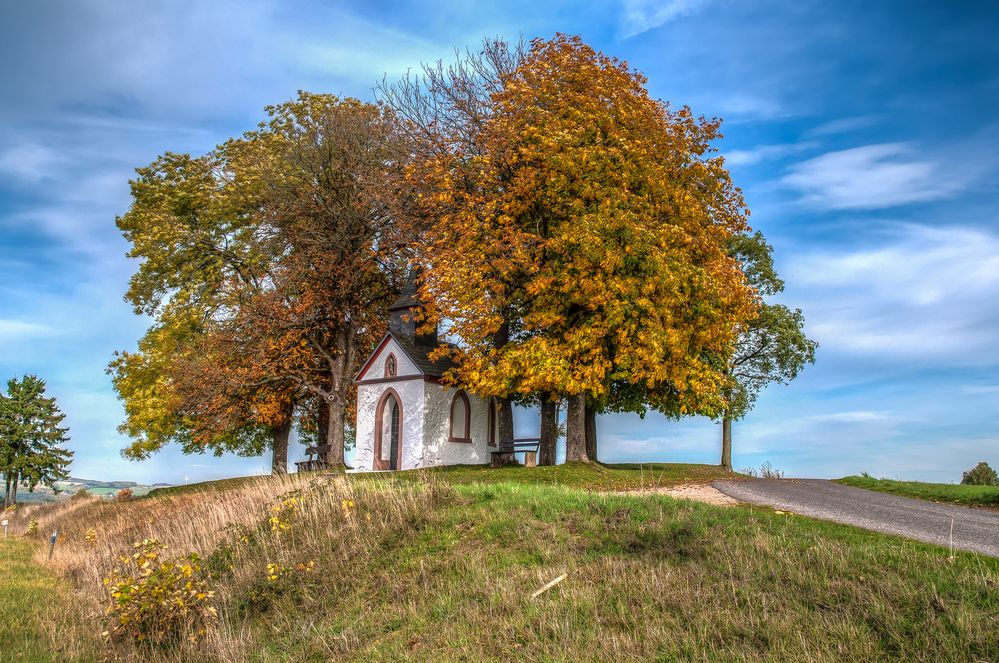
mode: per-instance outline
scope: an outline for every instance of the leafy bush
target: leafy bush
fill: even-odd
[[[116,493],[114,499],[120,501],[127,501],[133,499],[133,491],[129,488],[123,488]]]
[[[39,525],[38,521],[33,518],[29,522],[26,531],[26,536],[37,536],[39,529]]]
[[[999,486],[999,477],[996,472],[985,462],[980,462],[975,467],[968,471],[963,473],[961,483],[965,485]]]
[[[194,640],[205,635],[208,627],[217,620],[216,609],[210,605],[213,596],[196,554],[174,560],[160,558],[165,546],[152,538],[132,545],[136,552],[129,557],[121,557],[125,566],[114,571],[104,582],[110,589],[109,599],[110,605],[107,610],[108,628],[103,635],[113,641],[130,640],[158,645],[174,644],[185,637]]]
[[[72,495],[71,500],[76,501],[88,498],[90,495],[86,488],[80,488]]]

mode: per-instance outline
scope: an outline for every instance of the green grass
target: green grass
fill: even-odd
[[[722,508],[656,495],[632,495],[613,492],[650,485],[649,466],[589,467],[572,465],[556,468],[462,468],[298,482],[236,480],[161,492],[170,498],[93,505],[121,530],[106,532],[104,562],[80,542],[80,568],[116,563],[118,543],[124,548],[150,524],[154,537],[186,532],[212,547],[200,549],[212,574],[220,620],[219,636],[174,653],[117,650],[119,660],[170,661],[504,661],[839,661],[844,660],[999,661],[999,560],[845,526],[755,507]],[[659,483],[717,477],[718,467],[655,465]],[[274,497],[291,487],[299,489],[296,511],[281,516],[289,527],[275,533],[269,520]],[[213,540],[202,524],[226,522],[222,514],[251,524],[248,537]],[[90,588],[93,621],[100,622],[100,591]],[[279,581],[269,581],[267,567],[274,562],[288,570]],[[197,548],[179,538],[170,542],[173,556]],[[563,573],[566,579],[535,599],[531,593]],[[79,526],[92,515],[78,509],[65,515]],[[291,571],[303,562],[315,562],[315,572]],[[29,633],[45,630],[27,623]],[[228,497],[211,491],[234,490]]]
[[[402,483],[423,482],[429,477],[437,477],[451,484],[460,485],[478,483],[511,483],[533,485],[555,485],[599,491],[626,491],[647,489],[687,482],[701,482],[742,476],[713,465],[668,463],[624,464],[570,463],[553,466],[534,467],[512,466],[496,468],[480,465],[451,466],[391,473],[369,473],[348,475],[352,481],[384,481],[387,477]],[[259,477],[238,477],[224,480],[203,482],[181,486],[162,487],[150,491],[149,496],[180,495],[204,490],[213,491],[235,489]]]
[[[849,476],[836,480],[841,484],[937,502],[950,503],[968,506],[979,506],[999,508],[999,486],[980,486],[899,481],[857,476]]]
[[[722,509],[660,497],[610,496],[547,486],[501,483],[493,485],[458,485],[444,504],[373,539],[366,555],[356,557],[348,580],[333,574],[312,587],[297,587],[252,621],[255,660],[510,660],[569,661],[614,660],[997,660],[999,648],[995,635],[999,622],[999,560],[961,554],[951,562],[942,549],[848,527],[748,508]],[[535,589],[564,572],[568,578],[538,599],[529,598]],[[294,609],[305,600],[308,611]]]
[[[65,602],[64,595],[69,588],[46,569],[33,562],[34,544],[23,539],[14,537],[0,540],[0,661],[43,662],[58,660],[50,645],[52,611]]]

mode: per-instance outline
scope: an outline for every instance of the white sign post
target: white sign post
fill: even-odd
[[[0,523],[1,524],[2,524],[5,540],[7,538],[8,528],[9,523],[8,519],[3,519]]]

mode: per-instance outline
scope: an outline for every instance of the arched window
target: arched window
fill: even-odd
[[[498,434],[498,420],[497,403],[495,399],[490,399],[488,409],[488,423],[487,444],[493,447],[497,446]]]
[[[397,374],[397,361],[395,355],[390,353],[387,358],[385,362],[384,377],[395,377]]]
[[[470,430],[470,404],[467,395],[462,391],[458,391],[454,396],[451,402],[450,413],[450,428],[449,441],[456,442],[471,443]]]

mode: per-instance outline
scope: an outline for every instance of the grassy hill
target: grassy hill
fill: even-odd
[[[568,467],[496,472],[466,468],[385,476],[262,478],[165,491],[125,503],[86,499],[19,510],[15,526],[20,533],[30,517],[38,520],[42,533],[58,526],[64,534],[49,568],[74,585],[79,606],[49,617],[61,639],[78,643],[64,658],[80,661],[107,654],[118,660],[278,661],[469,660],[603,661],[608,660],[999,660],[999,560],[961,552],[952,557],[938,547],[753,507],[720,508],[662,496],[604,493],[607,483],[625,491],[645,481],[639,468]],[[103,581],[144,538],[155,538],[168,546],[151,565],[196,551],[202,558],[191,579],[209,584],[215,593],[205,599],[219,617],[196,642],[183,639],[170,649],[144,648],[133,638],[107,645],[101,637],[109,598]],[[660,476],[681,480],[687,471],[660,466]],[[563,575],[561,581],[534,598],[536,591]],[[43,548],[35,559],[45,564]]]
[[[957,504],[967,506],[981,506],[999,509],[999,486],[985,486],[899,481],[860,476],[849,476],[838,480],[838,483],[866,489],[896,494],[903,496],[939,502]]]

